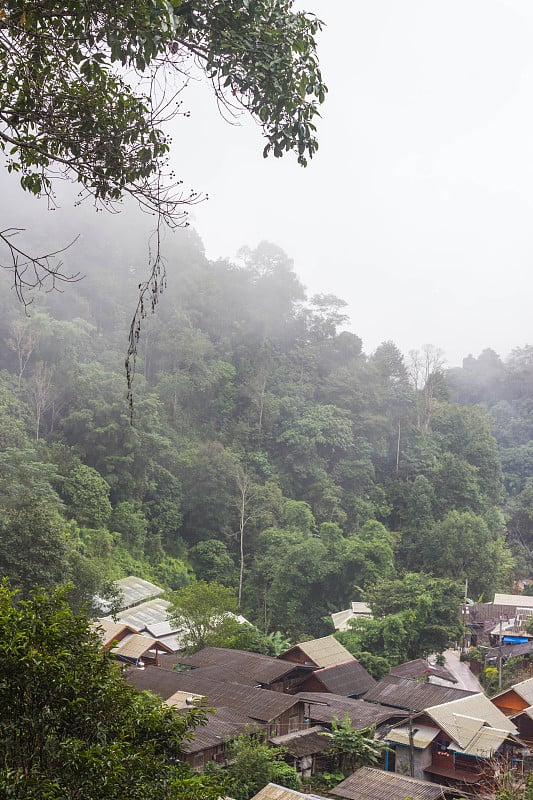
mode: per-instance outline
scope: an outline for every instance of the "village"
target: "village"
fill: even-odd
[[[202,772],[211,761],[222,767],[227,766],[232,742],[244,733],[257,735],[271,746],[284,748],[286,760],[303,780],[302,792],[269,783],[256,796],[258,800],[295,800],[302,795],[316,797],[314,777],[333,769],[331,750],[331,729],[343,724],[372,736],[381,751],[373,766],[360,766],[323,795],[350,800],[377,798],[393,800],[491,796],[503,775],[513,775],[519,780],[533,769],[533,676],[501,689],[501,678],[507,659],[513,659],[527,676],[533,638],[525,630],[525,623],[533,613],[533,596],[496,594],[493,602],[464,605],[462,611],[465,635],[457,650],[446,651],[447,657],[419,659],[394,667],[377,682],[333,635],[292,645],[277,657],[219,647],[206,647],[189,656],[180,651],[180,631],[167,619],[168,602],[161,598],[161,588],[132,576],[120,582],[123,609],[114,617],[100,618],[95,624],[104,646],[122,665],[126,682],[138,689],[154,693],[168,705],[184,711],[192,707],[208,708],[207,722],[184,747],[184,758],[193,769]],[[365,603],[353,603],[349,609],[332,615],[332,623],[338,631],[349,627],[351,619],[371,613]],[[483,653],[485,671],[492,668],[499,675],[500,685],[489,698],[473,672],[479,672],[479,653]],[[472,653],[471,669],[459,655]]]

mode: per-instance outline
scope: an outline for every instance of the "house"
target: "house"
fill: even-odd
[[[401,677],[390,674],[383,678],[371,689],[365,695],[365,701],[403,709],[410,711],[421,711],[425,708],[470,696],[477,693],[450,687],[442,686]]]
[[[352,602],[349,609],[344,610],[337,612],[331,614],[332,622],[336,630],[342,632],[350,629],[350,621],[363,618],[372,618],[372,612],[370,606],[363,602]]]
[[[445,786],[369,767],[362,767],[328,792],[332,795],[347,800],[407,800],[440,800],[457,795]]]
[[[390,669],[390,674],[395,676],[407,678],[415,680],[422,680],[440,685],[456,684],[458,682],[455,676],[445,667],[430,662],[426,659],[420,658],[395,666]]]
[[[329,693],[301,692],[297,695],[304,704],[304,720],[313,725],[318,724],[330,728],[334,719],[343,720],[348,716],[353,728],[360,730],[373,726],[379,731],[382,726],[394,724],[407,717],[408,711],[386,706],[369,703],[364,700],[345,697]]]
[[[519,712],[524,710],[533,704],[533,677],[513,685],[508,689],[492,697],[491,702],[506,716],[510,717]]]
[[[288,661],[294,663],[309,666],[316,668],[324,668],[343,664],[349,661],[357,661],[343,645],[330,635],[325,637],[300,643],[291,647],[277,658],[281,660]]]
[[[279,735],[307,727],[304,721],[304,702],[296,696],[248,685],[227,682],[223,683],[202,675],[202,670],[193,670],[179,672],[153,667],[149,667],[142,671],[130,669],[125,676],[126,681],[138,689],[152,691],[166,701],[178,691],[205,697],[205,705],[215,708],[225,707],[245,715],[253,722],[263,724],[269,737]]]
[[[357,660],[353,659],[344,663],[318,669],[307,676],[300,685],[300,691],[311,692],[328,692],[349,697],[359,697],[363,695],[376,685],[376,681]]]
[[[117,580],[115,584],[118,590],[121,601],[121,609],[127,609],[136,606],[141,603],[159,596],[164,593],[164,589],[150,582],[135,576],[130,576]]]
[[[478,693],[465,698],[427,708],[421,713],[410,715],[407,723],[403,722],[391,728],[384,739],[394,751],[395,771],[421,779],[430,779],[437,776],[442,784],[466,791],[474,785],[489,789],[497,772],[494,758],[500,756],[515,760],[521,758],[523,745],[517,738],[517,728],[484,694]]]
[[[139,634],[132,634],[123,639],[111,648],[111,652],[119,661],[140,666],[147,664],[151,664],[158,665],[159,659],[161,653],[172,653],[171,649],[163,642],[159,640]]]
[[[108,651],[113,645],[121,642],[124,638],[133,634],[137,634],[140,632],[135,628],[127,624],[108,619],[98,619],[91,625],[102,641],[104,651]]]
[[[117,621],[135,628],[138,632],[147,634],[164,642],[174,653],[181,648],[180,629],[168,619],[168,610],[171,605],[169,601],[157,597],[143,602],[135,606],[120,611],[116,616]],[[106,620],[112,620],[108,616]]]
[[[323,754],[331,745],[330,737],[326,736],[327,729],[320,726],[312,726],[312,727],[280,736],[270,738],[269,743],[277,747],[283,747],[287,752],[286,760],[302,777],[310,776],[325,769],[329,763],[329,758]]]
[[[203,770],[208,763],[213,761],[219,764],[225,764],[227,760],[227,743],[248,731],[262,728],[246,715],[229,708],[220,707],[208,714],[207,725],[196,727],[194,737],[183,745],[184,760],[195,770]]]
[[[280,692],[295,693],[304,679],[313,671],[315,667],[285,662],[270,656],[244,651],[226,648],[207,647],[192,655],[161,659],[161,666],[167,669],[201,671],[203,675],[211,677],[219,681],[259,686]]]

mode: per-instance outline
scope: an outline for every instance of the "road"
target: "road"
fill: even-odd
[[[470,691],[483,692],[483,689],[475,675],[470,671],[467,662],[460,662],[460,650],[455,650],[449,649],[444,651],[444,655],[446,660],[445,666],[456,678],[458,682],[454,687]]]

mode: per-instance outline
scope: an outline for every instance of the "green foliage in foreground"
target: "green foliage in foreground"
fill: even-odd
[[[2,668],[0,687],[0,796],[17,800],[134,800],[166,800],[193,797],[216,800],[221,792],[220,780],[195,775],[185,764],[178,763],[183,744],[205,720],[203,712],[195,709],[182,716],[147,693],[140,693],[125,684],[116,665],[102,652],[98,638],[83,615],[74,615],[68,606],[64,591],[34,591],[28,599],[20,601],[4,582],[0,587],[0,661]]]
[[[229,747],[229,759],[230,763],[227,769],[229,777],[229,795],[238,800],[248,800],[252,797],[270,781],[291,789],[300,790],[300,781],[295,769],[287,764],[284,760],[285,749],[276,747],[271,747],[264,743],[260,734],[246,733],[236,738]]]

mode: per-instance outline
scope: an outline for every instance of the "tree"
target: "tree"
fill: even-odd
[[[196,708],[182,716],[148,693],[139,693],[125,683],[117,667],[102,650],[100,641],[84,615],[71,613],[64,590],[47,593],[36,589],[26,601],[19,601],[4,582],[0,588],[0,660],[2,664],[2,681],[0,687],[0,793],[15,800],[64,800],[89,797],[93,800],[149,800],[201,796],[213,800],[222,795],[220,783],[213,779],[198,777],[179,761],[183,743],[193,735],[194,728],[205,721],[204,713]]]
[[[313,14],[292,10],[293,0],[272,3],[268,0],[171,0],[133,0],[125,5],[107,1],[96,6],[69,0],[59,6],[52,0],[7,0],[2,6],[0,22],[0,144],[8,171],[19,174],[22,188],[34,194],[46,194],[53,204],[53,184],[58,175],[81,185],[81,198],[89,196],[108,208],[130,195],[146,210],[157,215],[157,234],[149,279],[140,285],[139,304],[132,324],[129,357],[134,356],[145,306],[154,307],[165,281],[164,266],[159,249],[161,223],[183,223],[183,206],[197,201],[197,193],[184,191],[167,164],[170,142],[163,124],[180,111],[176,98],[196,68],[211,82],[218,103],[233,114],[243,108],[257,120],[266,138],[264,156],[294,151],[303,167],[318,149],[315,121],[326,91],[317,62],[315,37],[322,24]],[[19,297],[25,301],[28,289],[78,277],[63,273],[54,251],[31,256],[17,238],[19,227],[0,230],[0,237]]]
[[[227,769],[230,780],[230,787],[229,794],[237,800],[248,800],[252,797],[269,782],[274,782],[291,789],[300,789],[300,782],[296,770],[285,763],[284,759],[285,749],[277,747],[271,747],[263,741],[262,734],[252,732],[240,735],[229,745],[228,750],[229,765]]]
[[[334,756],[338,768],[346,775],[353,773],[357,768],[377,764],[382,753],[388,749],[384,743],[374,739],[375,727],[369,727],[357,730],[352,727],[351,721],[348,712],[342,721],[336,717],[332,718],[332,731],[321,734],[331,739],[331,744],[326,752]]]
[[[214,643],[213,638],[221,639],[226,631],[231,635],[234,631],[234,613],[237,606],[237,602],[234,590],[214,582],[196,581],[176,592],[172,597],[169,617],[183,631],[180,635],[184,648],[190,652],[195,652],[200,649]]]

